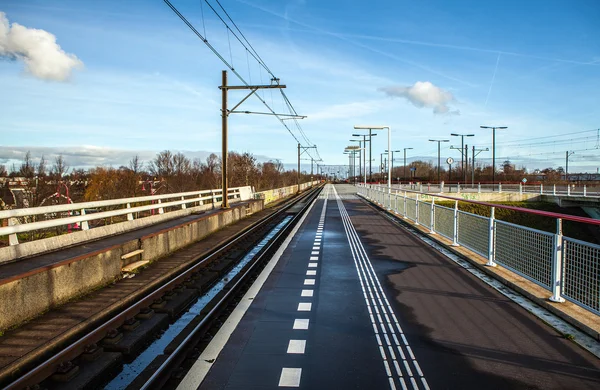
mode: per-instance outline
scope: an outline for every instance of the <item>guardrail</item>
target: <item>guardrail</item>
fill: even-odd
[[[8,219],[8,226],[0,227],[0,236],[9,236],[9,245],[19,245],[17,234],[37,231],[43,229],[68,226],[70,228],[75,225],[82,230],[90,229],[89,221],[125,216],[128,221],[134,220],[134,216],[147,211],[151,216],[156,212],[161,215],[170,208],[186,209],[190,204],[211,204],[216,205],[221,203],[223,197],[221,189],[208,190],[169,194],[87,202],[0,211],[0,220]],[[251,186],[232,188],[228,190],[228,199],[234,201],[241,201],[251,199],[253,195]],[[105,209],[110,207],[111,210],[97,212],[99,209]]]
[[[556,185],[509,183],[499,183],[495,185],[489,184],[477,184],[473,185],[466,183],[462,183],[448,184],[442,183],[442,185],[429,183],[416,182],[414,183],[404,183],[392,185],[392,188],[403,190],[416,190],[422,192],[457,193],[466,192],[486,193],[495,192],[499,193],[508,192],[521,193],[530,193],[543,195],[581,197],[600,197],[600,187],[596,186],[578,185]]]
[[[563,235],[562,224],[564,220],[599,226],[600,220],[588,218],[469,200],[461,200],[437,194],[425,194],[407,190],[400,194],[382,186],[360,185],[357,192],[362,196],[401,216],[427,228],[431,234],[439,234],[452,241],[454,246],[463,246],[487,259],[487,266],[499,265],[522,276],[551,292],[550,301],[562,302],[566,299],[595,314],[600,316],[600,246]],[[500,208],[552,218],[556,219],[556,233],[551,233],[495,219],[495,208]],[[486,206],[490,208],[490,218],[458,210],[458,201]],[[437,198],[445,199],[454,201],[454,208],[445,207],[434,203]]]

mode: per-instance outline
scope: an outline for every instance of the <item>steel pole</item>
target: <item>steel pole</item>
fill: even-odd
[[[391,155],[391,127],[388,127],[388,161],[390,161]],[[388,193],[391,193],[391,164],[388,163]]]
[[[223,70],[222,75],[222,148],[222,208],[229,208],[228,199],[228,182],[227,173],[228,151],[228,121],[227,98],[227,71]]]
[[[371,152],[372,142],[372,129],[369,129],[369,182],[372,182],[372,156]]]
[[[492,177],[493,191],[495,191],[495,131],[496,129],[497,128],[493,127],[493,153],[492,172]]]
[[[440,179],[440,166],[441,162],[440,158],[441,150],[440,144],[441,146],[441,142],[438,142],[438,184],[439,186],[441,182]]]

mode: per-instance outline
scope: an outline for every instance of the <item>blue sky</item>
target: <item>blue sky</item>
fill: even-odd
[[[408,157],[437,161],[437,147],[428,138],[453,138],[442,151],[442,157],[461,158],[459,153],[448,146],[461,144],[450,132],[477,134],[466,143],[491,148],[491,131],[479,129],[479,125],[509,126],[507,130],[497,132],[497,162],[507,158],[530,169],[564,166],[565,150],[574,150],[569,170],[595,172],[600,163],[598,146],[600,71],[600,3],[596,1],[373,1],[365,2],[224,0],[220,1],[271,70],[287,86],[286,93],[299,114],[308,116],[300,123],[308,139],[316,145],[324,164],[347,164],[343,149],[348,144],[355,124],[391,125],[393,150],[412,147]],[[72,165],[123,165],[137,152],[146,160],[162,149],[181,150],[193,156],[220,149],[220,78],[224,65],[160,0],[53,1],[3,0],[0,7],[10,22],[52,33],[61,49],[76,56],[84,64],[65,81],[42,80],[26,71],[22,60],[0,60],[0,162],[9,164],[30,148],[36,155],[64,152]],[[274,117],[256,115],[230,115],[230,148],[290,163],[295,162],[296,141]],[[267,84],[269,76],[250,59],[207,6],[199,1],[173,0],[174,4],[248,81]],[[442,93],[440,100],[425,101],[415,88],[421,82]],[[278,112],[286,109],[278,91],[267,91],[260,95]],[[373,156],[387,148],[387,137],[382,134],[373,140]],[[244,110],[265,111],[257,99],[244,103]],[[231,104],[242,98],[243,92],[231,92]],[[491,151],[477,156],[482,161],[491,160]],[[230,84],[240,82],[230,73]]]

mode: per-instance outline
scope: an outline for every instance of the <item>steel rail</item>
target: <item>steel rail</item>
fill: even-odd
[[[156,299],[161,297],[165,292],[171,290],[185,282],[189,275],[245,238],[250,236],[258,230],[312,193],[312,191],[305,195],[292,200],[285,206],[259,221],[255,222],[230,240],[207,254],[194,258],[191,262],[199,261],[172,278],[134,303],[123,309],[109,320],[96,327],[83,336],[44,361],[6,386],[6,390],[20,389],[37,384],[54,373],[61,364],[77,357],[84,351],[85,346],[99,342],[107,335],[109,331],[117,328],[124,324],[126,320],[138,314],[140,310],[151,305]]]

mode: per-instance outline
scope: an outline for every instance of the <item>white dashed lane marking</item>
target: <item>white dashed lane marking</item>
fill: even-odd
[[[293,329],[296,330],[306,330],[309,328],[309,324],[310,320],[308,319],[295,319],[294,322]]]
[[[279,387],[300,387],[300,382],[302,370],[301,368],[283,368],[280,376]]]
[[[317,268],[318,263],[314,262],[319,260],[320,250],[327,204],[327,200],[331,186],[327,185],[324,191],[325,199],[323,206],[308,265],[306,276],[316,276],[317,271],[309,268]],[[279,383],[279,387],[299,387],[302,373],[302,368],[291,368],[283,367],[281,373]],[[304,354],[306,346],[306,340],[290,339],[287,349],[287,354]],[[309,319],[294,319],[293,330],[308,330],[310,321]],[[310,312],[312,309],[312,302],[299,302],[297,308],[297,312]],[[314,295],[314,290],[310,289],[303,289],[301,292],[301,297],[306,298],[312,298]],[[314,286],[316,283],[316,279],[308,278],[303,280],[303,285],[308,286]]]
[[[289,354],[304,354],[306,346],[306,340],[290,340],[288,345],[287,352]]]
[[[302,302],[298,304],[297,312],[298,311],[311,311],[312,305],[312,303]]]

